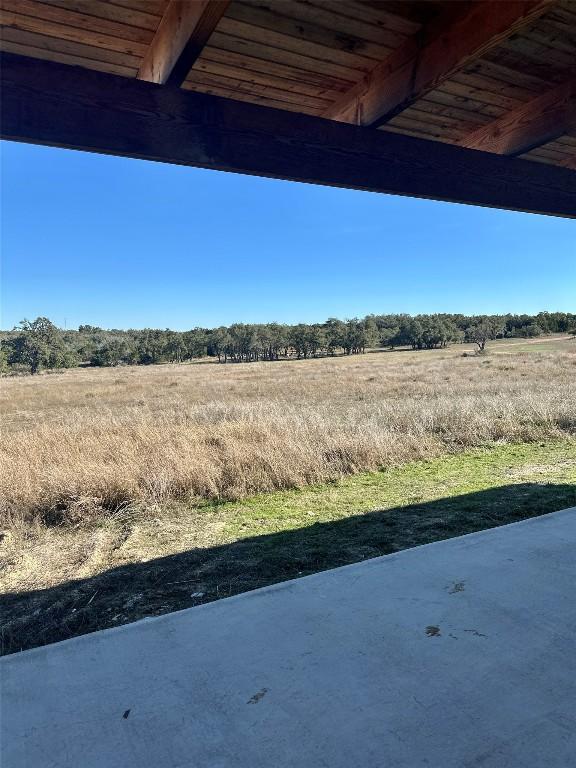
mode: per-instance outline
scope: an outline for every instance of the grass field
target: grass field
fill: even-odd
[[[174,500],[194,503],[203,499],[238,499],[254,494],[324,482],[350,474],[501,441],[531,441],[574,433],[576,423],[576,341],[556,339],[554,351],[540,353],[541,343],[497,343],[488,357],[464,357],[461,345],[442,351],[382,352],[350,357],[273,363],[173,365],[106,369],[77,369],[55,374],[3,380],[1,406],[4,436],[0,454],[0,517],[8,526],[37,519],[46,523],[75,522],[135,503],[160,504]]]
[[[180,503],[167,505],[152,514],[136,507],[100,519],[95,526],[60,526],[36,530],[35,534],[22,537],[16,532],[4,542],[2,652],[7,653],[187,607],[317,571],[565,508],[576,505],[576,441],[563,440],[543,443],[500,445],[427,461],[414,462],[375,473],[363,473],[325,485],[261,495],[238,502],[208,503],[194,507]]]
[[[2,522],[0,586],[4,593],[3,648],[8,652],[210,600],[288,578],[576,504],[576,341],[564,339],[496,342],[486,357],[462,356],[472,351],[462,346],[431,352],[377,352],[355,357],[272,363],[219,365],[209,363],[130,368],[73,370],[55,374],[2,381],[3,437],[0,460],[0,490]]]
[[[492,343],[491,348],[491,353],[499,355],[506,354],[510,352],[517,353],[523,352],[534,353],[566,351],[566,343],[575,343],[573,339],[563,335],[561,336],[544,336],[531,339],[520,339],[516,338],[504,339],[500,339]]]

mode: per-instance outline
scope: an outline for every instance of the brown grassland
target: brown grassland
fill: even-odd
[[[549,439],[576,432],[576,340],[557,341],[552,351],[526,353],[527,343],[494,344],[492,354],[484,357],[464,356],[462,345],[439,351],[402,351],[303,361],[220,365],[212,363],[104,369],[77,369],[54,374],[2,380],[1,403],[3,437],[0,454],[0,516],[3,524],[77,522],[136,503],[160,504],[167,501],[234,500],[258,493],[325,482],[349,474],[502,441],[515,442]]]
[[[576,339],[549,339],[531,342],[495,342],[487,356],[473,356],[471,348],[460,345],[437,351],[381,351],[359,356],[283,362],[219,365],[215,363],[75,370],[1,380],[2,442],[0,448],[0,583],[4,613],[0,652],[9,652],[195,604],[303,574],[576,504]]]

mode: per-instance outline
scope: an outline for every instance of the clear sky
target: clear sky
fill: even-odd
[[[74,328],[83,323],[115,328],[168,327],[178,330],[240,322],[310,322],[388,312],[534,313],[543,310],[576,311],[576,221],[299,184],[6,142],[2,144],[2,328],[10,328],[25,317],[47,316],[59,325]]]

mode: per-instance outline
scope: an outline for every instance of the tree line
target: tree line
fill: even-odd
[[[2,333],[0,352],[0,370],[5,373],[16,372],[36,373],[43,369],[69,368],[81,365],[112,366],[131,364],[147,365],[168,362],[183,362],[210,356],[222,363],[265,361],[323,356],[363,354],[368,348],[387,348],[408,347],[415,350],[441,348],[453,343],[473,342],[481,353],[491,339],[510,337],[530,338],[551,333],[576,333],[576,313],[542,312],[535,315],[493,315],[471,316],[460,314],[435,314],[411,316],[407,314],[382,314],[344,320],[330,318],[324,323],[289,325],[276,323],[260,324],[236,324],[211,329],[199,328],[181,332],[155,329],[132,330],[106,329],[89,325],[80,325],[78,330],[62,330],[47,318],[39,317],[35,321],[24,320],[13,330]]]

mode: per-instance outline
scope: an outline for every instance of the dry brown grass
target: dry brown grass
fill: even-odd
[[[576,433],[576,344],[567,340],[558,351],[526,353],[507,347],[505,354],[463,358],[461,346],[439,352],[383,352],[348,358],[233,365],[204,364],[65,371],[57,374],[2,380],[3,437],[0,456],[0,512],[5,525],[41,520],[50,522],[82,520],[135,502],[155,504],[170,500],[237,499],[253,493],[321,482],[351,473],[499,441],[534,441]]]

